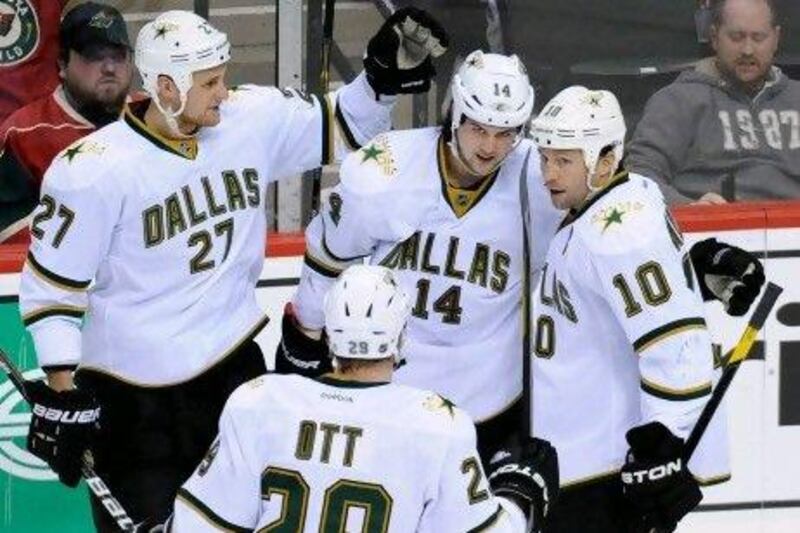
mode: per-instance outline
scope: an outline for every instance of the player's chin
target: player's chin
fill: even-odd
[[[555,191],[551,190],[550,193],[551,201],[554,206],[559,209],[566,209],[570,207],[568,204],[569,202],[566,193],[563,191]]]
[[[213,127],[219,124],[221,120],[219,109],[210,109],[203,114],[202,120],[200,126],[205,127]]]
[[[484,158],[475,156],[473,159],[473,165],[475,169],[482,175],[486,175],[493,171],[497,164],[498,158],[495,157],[491,158]]]

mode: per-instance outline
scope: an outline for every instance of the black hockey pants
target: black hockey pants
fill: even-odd
[[[218,420],[225,402],[236,387],[266,371],[262,353],[258,345],[250,339],[221,362],[190,381],[173,386],[157,387],[138,387],[93,370],[77,370],[76,381],[80,388],[93,391],[101,407],[101,431],[93,451],[96,471],[135,522],[146,520],[149,525],[162,522],[170,515],[177,490],[192,473],[203,457],[218,431]],[[92,496],[92,508],[95,525],[99,532],[118,532],[118,528],[102,505]]]

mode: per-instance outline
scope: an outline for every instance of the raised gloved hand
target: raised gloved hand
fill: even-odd
[[[81,469],[84,452],[91,447],[99,429],[100,408],[92,395],[78,389],[55,391],[41,381],[26,382],[26,393],[31,404],[32,413],[27,442],[27,449],[36,456],[45,461],[58,476],[60,481],[70,487],[76,487],[81,477]]]
[[[448,45],[448,38],[444,28],[425,11],[410,6],[398,10],[387,19],[376,34],[369,41],[364,59],[364,66],[368,81],[377,95],[389,95],[427,92],[435,72],[431,58],[439,57],[445,52]]]
[[[644,425],[635,427],[628,431],[626,437],[630,447],[621,475],[624,498],[633,506],[635,519],[630,532],[648,533],[653,529],[660,531],[673,531],[681,519],[698,505],[703,498],[697,482],[687,467],[683,459],[684,441],[672,434],[661,422],[651,422]]]
[[[548,441],[536,438],[528,438],[522,443],[499,450],[490,461],[487,477],[493,493],[497,496],[509,498],[516,502],[524,512],[529,523],[533,525],[531,531],[540,531],[545,518],[557,498],[559,490],[559,473],[557,453],[555,449]]]
[[[295,317],[291,303],[287,303],[285,307],[282,322],[282,336],[276,350],[275,363],[275,372],[282,374],[294,373],[308,377],[315,377],[332,371],[332,365],[328,347],[324,338],[316,339],[311,338],[301,331],[300,326]]]
[[[763,266],[756,256],[742,249],[726,243],[718,242],[714,237],[694,244],[689,253],[698,278],[704,300],[718,299],[724,304],[727,313],[733,316],[740,316],[746,313],[759,293],[765,280]]]

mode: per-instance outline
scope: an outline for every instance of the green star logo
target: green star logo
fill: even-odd
[[[363,149],[362,162],[363,163],[371,159],[372,159],[378,162],[378,156],[385,152],[373,144]]]
[[[156,39],[161,38],[165,38],[166,34],[170,31],[174,29],[174,26],[170,24],[163,24],[156,27],[156,33],[154,38]]]
[[[85,143],[80,143],[67,149],[62,157],[62,158],[67,159],[70,164],[76,156],[83,153],[82,149]]]
[[[589,93],[586,97],[586,103],[594,107],[599,107],[603,96],[600,92],[595,91]]]
[[[446,411],[452,418],[455,418],[455,404],[451,401],[438,394],[434,393],[425,399],[423,406],[427,409],[433,412],[438,412],[442,410]]]
[[[624,211],[620,211],[615,207],[602,219],[605,223],[602,231],[604,232],[608,227],[615,223],[622,224],[622,217],[625,213]]]
[[[456,406],[455,405],[452,401],[444,397],[440,397],[442,401],[442,408],[445,409],[449,412],[450,416],[454,418],[455,416],[455,412],[454,410]]]

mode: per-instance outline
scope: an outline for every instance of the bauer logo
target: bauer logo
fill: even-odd
[[[30,57],[37,48],[40,38],[40,28],[37,15],[29,0],[0,0],[0,67],[8,67],[24,61]]]
[[[55,475],[44,462],[35,457],[26,450],[25,444],[30,418],[30,411],[25,401],[10,381],[3,379],[0,383],[0,469],[16,477],[37,481],[49,481],[57,479]],[[24,377],[29,380],[43,378],[42,370],[36,369],[24,372]]]

